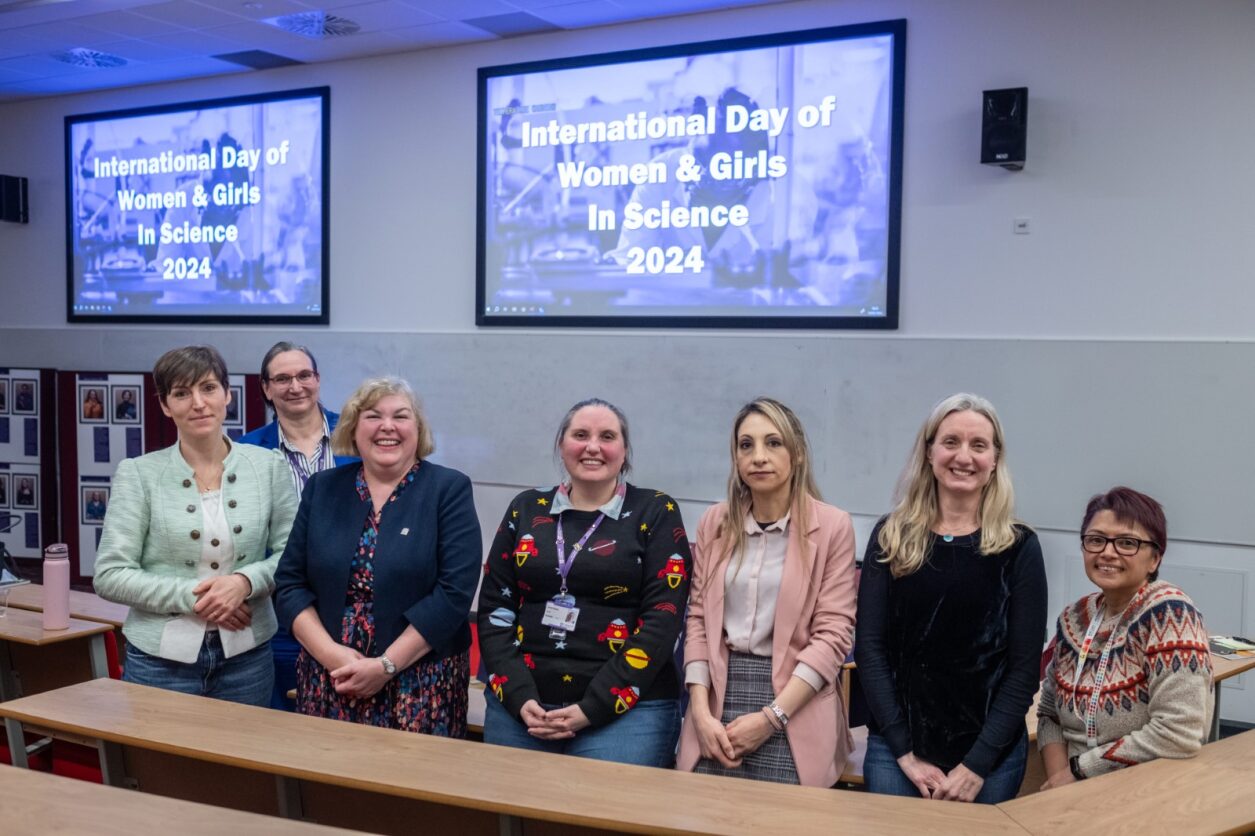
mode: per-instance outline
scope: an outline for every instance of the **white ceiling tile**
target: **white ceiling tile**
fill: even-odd
[[[383,0],[344,8],[329,5],[328,10],[333,11],[338,15],[354,21],[361,25],[363,33],[375,32],[383,29],[422,25],[441,22],[441,18],[393,0]]]
[[[503,0],[516,9],[526,11],[532,11],[549,7],[569,4],[572,0]],[[641,0],[641,5],[645,5],[645,0]]]
[[[299,43],[308,40],[268,25],[257,22],[244,22],[207,30],[210,34],[240,43],[248,48],[269,50],[281,54],[285,54],[283,50],[287,45]]]
[[[448,20],[457,21],[516,12],[519,8],[501,0],[401,0],[407,4]]]
[[[29,74],[39,78],[68,75],[80,75],[88,73],[107,73],[109,70],[91,70],[70,65],[53,59],[50,55],[42,54],[38,54],[9,59],[0,61],[0,69],[6,68]]]
[[[144,37],[172,32],[180,28],[172,24],[124,11],[117,11],[83,17],[75,20],[77,24],[115,34],[121,37]]]
[[[387,34],[413,47],[442,46],[451,44],[477,42],[498,39],[480,28],[456,22],[448,22],[390,30]]]
[[[181,60],[188,57],[184,51],[173,47],[136,39],[126,39],[105,44],[99,47],[101,51],[123,57],[130,62],[143,63],[157,63]]]
[[[55,40],[48,38],[25,34],[25,29],[0,31],[0,49],[21,55],[38,53],[51,51],[63,47],[63,42],[59,39]]]
[[[252,20],[259,20],[299,12],[307,11],[310,7],[291,0],[197,0],[203,5],[213,7],[237,16]]]
[[[188,29],[199,29],[230,24],[238,21],[239,17],[234,14],[228,14],[221,9],[195,3],[188,0],[174,0],[168,2],[136,8],[133,13]]]
[[[569,3],[564,5],[534,10],[532,15],[565,28],[577,28],[609,24],[638,19],[640,15],[604,0],[584,0],[584,2]]]
[[[217,33],[201,30],[174,33],[145,39],[150,42],[182,51],[186,56],[206,56],[239,51],[248,48],[247,44],[219,36]]]
[[[407,47],[384,33],[362,33],[357,35],[319,40],[315,39],[298,38],[296,43],[286,45],[280,54],[300,61],[313,62],[387,53],[404,51]]]

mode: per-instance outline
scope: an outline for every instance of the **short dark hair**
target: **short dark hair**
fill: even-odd
[[[1082,534],[1086,531],[1094,516],[1101,511],[1110,511],[1120,521],[1138,526],[1146,531],[1162,559],[1167,543],[1167,527],[1166,518],[1162,505],[1152,497],[1125,486],[1117,486],[1104,493],[1093,496],[1088,502],[1081,526]],[[1149,576],[1150,582],[1158,579],[1158,566]]]
[[[224,388],[228,387],[229,375],[225,361],[216,348],[206,345],[186,346],[168,351],[159,358],[153,368],[153,375],[159,399],[163,404],[172,390],[179,386],[190,386],[210,374],[217,378]]]
[[[298,351],[303,353],[309,358],[313,372],[318,373],[318,366],[316,358],[308,347],[288,341],[278,341],[266,353],[263,358],[260,371],[260,380],[264,383],[270,382],[269,365],[279,354],[291,351]],[[273,409],[273,402],[266,397],[263,388],[263,399],[267,408]]]

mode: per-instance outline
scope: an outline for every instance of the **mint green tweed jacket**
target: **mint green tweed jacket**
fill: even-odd
[[[183,459],[176,445],[120,463],[111,484],[111,494],[95,566],[94,587],[100,597],[131,607],[122,631],[127,640],[146,653],[158,656],[165,625],[179,615],[192,612],[202,553],[203,508],[191,467]],[[250,445],[232,444],[224,463],[222,502],[235,549],[235,572],[244,575],[252,584],[251,608],[254,645],[263,643],[275,633],[277,624],[271,599],[275,571],[299,505],[288,465],[279,452]]]

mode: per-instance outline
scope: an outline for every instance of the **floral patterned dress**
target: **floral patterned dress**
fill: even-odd
[[[348,697],[337,694],[328,670],[303,649],[297,660],[298,695],[297,709],[300,713],[383,727],[456,738],[465,738],[469,677],[469,651],[439,659],[424,658],[397,673],[377,694],[369,698]],[[373,565],[380,521],[383,513],[414,481],[421,463],[416,463],[396,488],[382,511],[369,513],[352,561],[339,642],[367,656],[375,656],[386,649],[374,646],[375,628],[373,612]],[[355,488],[363,501],[371,501],[363,470],[359,471]]]

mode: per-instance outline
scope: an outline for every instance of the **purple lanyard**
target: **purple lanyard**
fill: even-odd
[[[576,557],[596,530],[606,515],[602,511],[573,548],[568,556],[565,551],[565,539],[562,528],[562,521],[560,515],[556,521],[556,544],[558,559],[558,572],[561,578],[560,594],[565,597],[568,593],[567,576]]]

